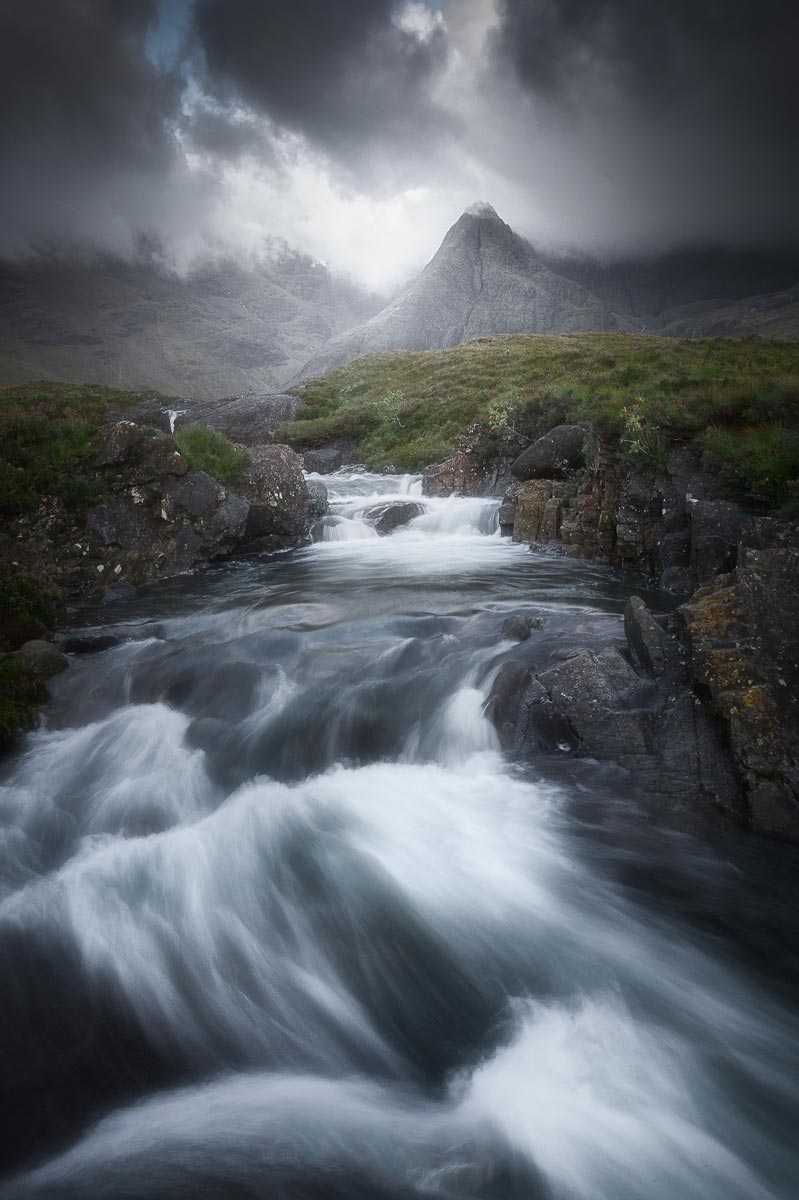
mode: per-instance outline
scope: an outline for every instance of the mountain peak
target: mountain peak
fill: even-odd
[[[472,204],[464,212],[463,216],[470,216],[482,219],[492,219],[497,221],[501,220],[493,206],[486,202],[480,201]]]

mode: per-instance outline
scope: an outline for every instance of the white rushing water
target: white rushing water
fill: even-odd
[[[796,1195],[797,1018],[756,968],[749,969],[718,913],[738,871],[700,842],[654,829],[638,810],[632,780],[594,764],[510,763],[482,709],[494,675],[515,648],[502,637],[502,621],[513,611],[544,616],[543,631],[523,652],[547,662],[574,643],[618,637],[625,589],[603,568],[535,555],[497,535],[495,500],[421,498],[418,477],[386,478],[359,471],[328,477],[332,518],[319,542],[278,561],[236,566],[159,589],[106,613],[101,626],[121,640],[102,654],[78,658],[56,684],[46,727],[33,734],[2,780],[3,1054],[9,1095],[4,1197],[70,1198],[437,1197],[566,1200],[788,1200]],[[424,509],[387,536],[378,536],[365,511],[390,499],[417,501]],[[771,917],[752,911],[754,938],[765,938]]]

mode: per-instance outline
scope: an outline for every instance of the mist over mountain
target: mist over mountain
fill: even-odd
[[[160,391],[202,400],[278,390],[368,354],[400,350],[433,350],[481,337],[518,333],[565,333],[609,330],[687,335],[757,335],[794,338],[799,330],[799,254],[685,248],[660,256],[606,260],[541,251],[512,230],[487,203],[469,207],[450,228],[429,264],[387,304],[306,255],[281,248],[259,262],[244,264],[229,258],[206,260],[180,275],[152,251],[129,260],[109,255],[42,255],[0,264],[0,383],[25,382],[45,378]]]
[[[304,255],[286,251],[258,264],[245,266],[230,260],[208,262],[181,276],[155,259],[132,261],[113,256],[44,256],[0,263],[0,383],[18,383],[46,378],[74,382],[85,381],[132,389],[151,388],[165,393],[209,399],[238,393],[276,391],[333,335],[374,313],[380,302],[352,284],[332,276],[323,265]]]

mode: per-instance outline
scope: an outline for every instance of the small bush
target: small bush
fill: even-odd
[[[248,455],[240,448],[233,445],[222,433],[200,425],[191,425],[178,429],[174,437],[181,453],[186,459],[191,470],[202,470],[224,483],[233,484],[241,477],[249,461]]]

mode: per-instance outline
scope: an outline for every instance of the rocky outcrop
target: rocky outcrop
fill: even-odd
[[[599,650],[578,647],[536,672],[506,661],[497,676],[486,708],[506,748],[521,754],[562,751],[614,761],[631,771],[641,790],[673,813],[699,815],[718,808],[754,831],[799,841],[799,526],[765,518],[744,527],[735,555],[737,566],[701,586],[674,614],[657,616],[638,596],[629,600],[624,613],[625,648],[612,645]]]
[[[654,616],[640,598],[632,598],[625,613],[626,662],[616,654],[579,650],[565,663],[524,679],[499,673],[490,707],[505,743],[518,751],[542,746],[542,730],[570,728],[570,738],[560,738],[578,752],[613,759],[633,771],[651,794],[689,810],[710,800],[759,832],[799,839],[799,525],[753,514],[725,497],[695,451],[676,449],[658,469],[633,465],[599,438],[589,465],[566,466],[554,449],[565,434],[561,426],[521,455],[513,469],[524,476],[506,493],[499,522],[517,541],[559,547],[565,554],[602,561],[633,571],[686,599],[675,621]],[[552,477],[531,477],[536,470]]]
[[[511,469],[529,477],[517,480],[505,493],[500,516],[501,527],[517,541],[557,546],[570,556],[603,561],[647,577],[664,589],[687,597],[698,585],[735,566],[739,538],[753,525],[753,516],[721,494],[718,482],[704,467],[699,451],[675,449],[661,468],[634,464],[606,441],[577,426],[559,426],[520,455]],[[571,445],[573,463],[577,463],[579,439],[575,431],[581,431],[583,465],[568,466],[565,452]],[[538,446],[537,458],[528,458]]]
[[[122,584],[137,585],[193,569],[238,550],[257,539],[269,541],[261,549],[280,548],[299,543],[307,536],[311,504],[299,457],[285,446],[252,447],[245,477],[233,487],[221,483],[203,471],[192,470],[169,433],[125,419],[108,426],[101,441],[91,485],[100,498],[79,518],[55,498],[43,497],[37,512],[19,518],[4,533],[3,555],[19,573],[50,586],[69,600],[101,594]],[[31,629],[27,637],[44,632]]]
[[[30,673],[45,679],[52,677],[64,671],[68,666],[68,660],[63,652],[50,642],[42,639],[34,639],[23,644],[16,652],[16,656]]]
[[[484,485],[484,472],[476,457],[465,450],[461,450],[445,461],[432,465],[424,471],[422,481],[422,493],[427,496],[480,495]]]
[[[689,685],[679,644],[671,633],[662,631],[639,599],[627,611],[628,628],[642,627],[639,648],[649,646],[645,659],[655,670],[646,669],[643,656],[636,664],[614,644],[598,650],[576,647],[548,668],[534,672],[506,663],[497,675],[486,708],[506,749],[522,755],[558,752],[611,761],[628,770],[640,792],[673,816],[703,816],[712,805],[743,821],[747,817],[740,787],[720,722],[703,707]]]
[[[414,501],[395,500],[376,504],[369,507],[360,514],[364,520],[371,524],[380,535],[385,535],[397,528],[407,524],[415,518],[423,514],[425,510],[421,503]]]
[[[329,506],[328,491],[325,485],[315,481],[306,480],[307,500],[306,510],[309,524],[314,520],[323,516],[327,513]]]
[[[555,427],[528,447],[516,458],[511,467],[513,477],[522,482],[534,479],[550,479],[561,478],[571,471],[585,466],[590,453],[590,433],[587,426],[565,424]]]
[[[248,393],[216,399],[199,399],[195,397],[177,397],[166,403],[160,398],[144,400],[132,410],[131,417],[141,426],[149,426],[170,434],[188,425],[200,424],[221,432],[231,441],[249,447],[274,442],[276,432],[282,423],[297,419],[304,404],[299,396],[289,393]]]
[[[236,488],[249,504],[244,533],[246,542],[255,543],[262,549],[278,549],[301,541],[306,535],[308,524],[309,495],[303,472],[302,458],[287,446],[272,445],[253,447],[248,452],[249,461]]]
[[[347,439],[339,439],[321,447],[306,449],[303,453],[304,469],[308,472],[314,474],[330,474],[349,464],[354,462],[354,443]]]
[[[707,706],[722,722],[745,799],[748,823],[756,830],[799,840],[799,605],[799,530],[776,522],[761,522],[750,538],[771,539],[778,544],[755,547],[741,544],[736,568],[700,588],[680,610],[690,654],[691,677],[696,690]]]

